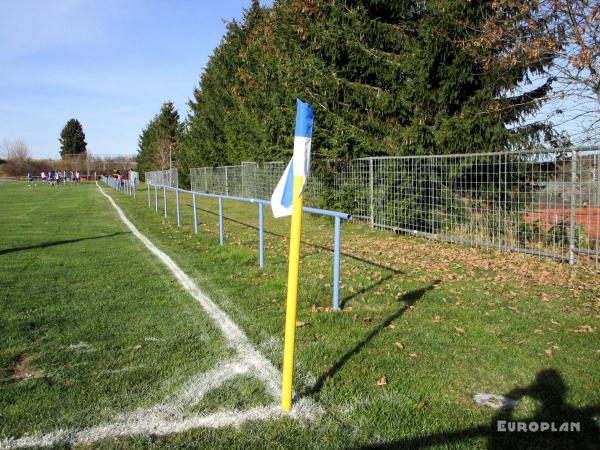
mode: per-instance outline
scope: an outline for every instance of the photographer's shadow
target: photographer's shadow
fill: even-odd
[[[578,408],[566,403],[567,386],[560,374],[556,370],[547,369],[538,373],[533,383],[525,388],[518,388],[506,394],[507,397],[517,400],[527,396],[539,402],[538,409],[531,418],[521,419],[513,419],[513,407],[506,408],[495,416],[491,423],[491,431],[489,437],[489,449],[519,448],[538,449],[600,449],[600,429],[594,418],[600,411],[600,407]],[[518,427],[520,422],[521,431],[511,427]],[[542,426],[551,428],[542,431]],[[525,424],[526,431],[522,430]]]

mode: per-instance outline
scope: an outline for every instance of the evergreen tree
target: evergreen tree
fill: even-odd
[[[168,101],[164,103],[159,112],[148,124],[143,130],[138,139],[138,154],[137,159],[139,172],[142,174],[147,171],[158,170],[165,170],[178,165],[179,152],[179,148],[183,131],[183,125],[180,121],[179,115],[172,102]]]
[[[59,140],[61,144],[61,149],[60,153],[63,158],[68,155],[78,155],[87,151],[87,144],[85,141],[85,135],[81,123],[76,119],[70,119],[61,131]]]

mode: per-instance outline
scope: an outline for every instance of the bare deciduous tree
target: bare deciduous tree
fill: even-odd
[[[16,140],[14,141],[4,141],[2,145],[4,153],[6,154],[6,159],[12,162],[17,171],[24,172],[28,169],[31,158],[31,154],[29,149],[25,142],[21,140]]]
[[[473,49],[473,54],[483,58],[484,67],[502,66],[506,68],[515,67],[525,63],[536,66],[529,82],[540,83],[552,82],[552,94],[548,99],[551,105],[545,118],[561,126],[571,121],[574,132],[574,141],[580,143],[597,142],[600,137],[600,4],[595,0],[495,0],[492,13],[475,39],[466,42],[466,46]]]

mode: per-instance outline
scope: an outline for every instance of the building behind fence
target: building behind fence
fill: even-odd
[[[600,233],[600,146],[552,150],[429,156],[383,157],[363,158],[350,161],[313,161],[304,199],[309,206],[348,211],[357,219],[368,223],[371,227],[421,235],[467,244],[553,257],[573,262],[577,253],[598,256]],[[191,184],[194,191],[264,199],[269,199],[286,166],[282,161],[260,164],[246,163],[236,166],[191,169]]]

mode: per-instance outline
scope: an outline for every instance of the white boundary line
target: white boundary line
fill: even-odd
[[[159,249],[135,227],[111,197],[97,184],[99,190],[109,201],[123,222],[131,231],[171,272],[190,295],[199,303],[215,324],[223,333],[227,342],[236,351],[237,356],[198,376],[186,383],[176,395],[157,405],[118,416],[109,423],[81,430],[59,430],[45,434],[0,440],[0,449],[9,449],[25,447],[44,447],[62,444],[71,444],[88,443],[108,438],[143,434],[154,435],[163,435],[180,432],[200,427],[215,428],[230,426],[238,426],[247,421],[265,420],[283,416],[310,418],[321,412],[320,406],[310,399],[301,399],[295,402],[293,411],[288,414],[282,413],[278,402],[267,406],[254,407],[244,410],[221,411],[204,416],[186,414],[186,409],[200,402],[205,394],[224,385],[228,381],[244,374],[254,375],[263,382],[269,394],[276,400],[280,398],[281,374],[266,357],[259,352],[240,328],[207,296],[198,287],[192,279],[181,270],[171,258]]]

